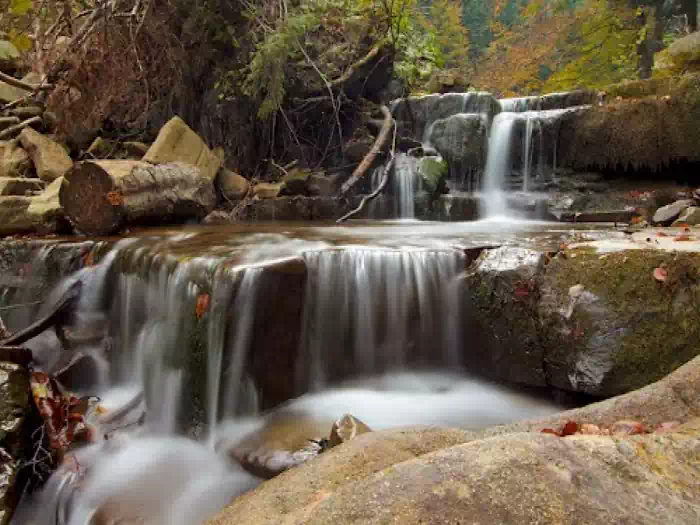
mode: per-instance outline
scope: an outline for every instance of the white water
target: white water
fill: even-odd
[[[515,114],[502,112],[495,117],[490,130],[487,159],[484,177],[482,200],[483,211],[482,216],[486,218],[503,217],[510,217],[513,212],[508,207],[505,188],[506,177],[511,165],[511,154],[513,143],[512,139],[516,121]]]

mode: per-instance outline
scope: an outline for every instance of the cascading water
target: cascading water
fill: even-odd
[[[483,215],[488,218],[510,215],[505,192],[505,186],[506,176],[511,164],[512,139],[516,121],[514,114],[502,112],[496,116],[491,127],[488,145],[488,152],[483,185]]]
[[[199,523],[237,495],[260,482],[230,461],[226,449],[212,450],[224,442],[236,443],[249,432],[274,423],[276,413],[307,414],[322,421],[336,419],[350,411],[377,428],[418,424],[447,424],[472,428],[553,412],[555,407],[458,374],[461,353],[459,276],[466,262],[463,253],[451,247],[424,249],[378,246],[342,246],[301,238],[250,234],[253,246],[243,247],[238,236],[206,249],[206,253],[190,258],[179,246],[198,242],[184,234],[167,241],[122,241],[96,265],[78,271],[55,291],[80,278],[84,287],[76,318],[85,325],[109,320],[110,346],[84,351],[104,354],[111,371],[87,387],[86,392],[99,395],[108,413],[94,423],[111,438],[77,451],[74,459],[81,465],[78,471],[68,463],[57,470],[41,494],[26,498],[13,524],[53,524],[56,516],[69,525],[87,525],[91,520],[138,519],[154,525]],[[313,391],[265,416],[255,416],[260,388],[255,371],[256,356],[265,351],[257,337],[270,329],[270,305],[291,299],[283,296],[269,298],[271,278],[304,282],[299,290],[303,313],[298,317],[299,354],[293,366],[275,373],[296,375],[296,394]],[[444,371],[428,375],[415,371],[418,365]],[[203,399],[196,400],[200,381]],[[273,339],[272,355],[280,351]]]

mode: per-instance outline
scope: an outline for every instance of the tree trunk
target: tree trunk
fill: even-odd
[[[682,12],[686,15],[690,32],[695,32],[698,28],[698,9],[697,0],[682,0]]]
[[[199,169],[193,166],[179,163],[153,165],[139,161],[117,160],[87,161],[76,164],[66,175],[60,193],[60,201],[65,213],[77,229],[86,234],[104,235],[118,232],[128,224],[155,224],[170,220],[201,218],[214,209],[216,198],[213,182],[200,174]]]
[[[637,52],[639,59],[639,64],[638,69],[640,79],[646,79],[651,78],[654,64],[654,54],[663,48],[663,34],[665,22],[663,15],[663,10],[664,0],[654,0],[651,6],[644,6],[640,8],[640,14],[637,18],[640,29],[645,31],[644,39],[643,37],[637,46]]]

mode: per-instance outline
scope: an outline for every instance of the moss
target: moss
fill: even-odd
[[[446,161],[442,159],[437,159],[433,157],[426,157],[422,159],[420,166],[420,175],[422,179],[425,190],[434,195],[440,188],[444,182],[448,172],[448,166]]]
[[[556,259],[548,269],[548,275],[554,278],[554,285],[560,296],[566,296],[570,287],[579,284],[602,300],[609,313],[608,321],[621,331],[618,348],[613,355],[614,368],[606,380],[615,383],[609,387],[617,391],[628,391],[651,383],[663,377],[700,353],[698,342],[700,338],[700,254],[652,250],[626,251],[602,255],[589,250],[568,250],[566,260]],[[578,319],[584,328],[579,348],[584,347],[601,327],[595,325],[592,330],[584,311]],[[669,275],[663,284],[654,279],[652,273],[656,267],[664,267]]]

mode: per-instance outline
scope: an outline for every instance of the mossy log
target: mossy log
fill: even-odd
[[[153,165],[140,161],[118,160],[86,161],[77,164],[67,173],[60,192],[60,202],[66,214],[77,229],[86,234],[103,235],[118,232],[126,226],[134,224],[151,224],[171,220],[205,217],[214,208],[216,199],[213,181],[201,175],[199,169],[193,166],[179,163]]]

